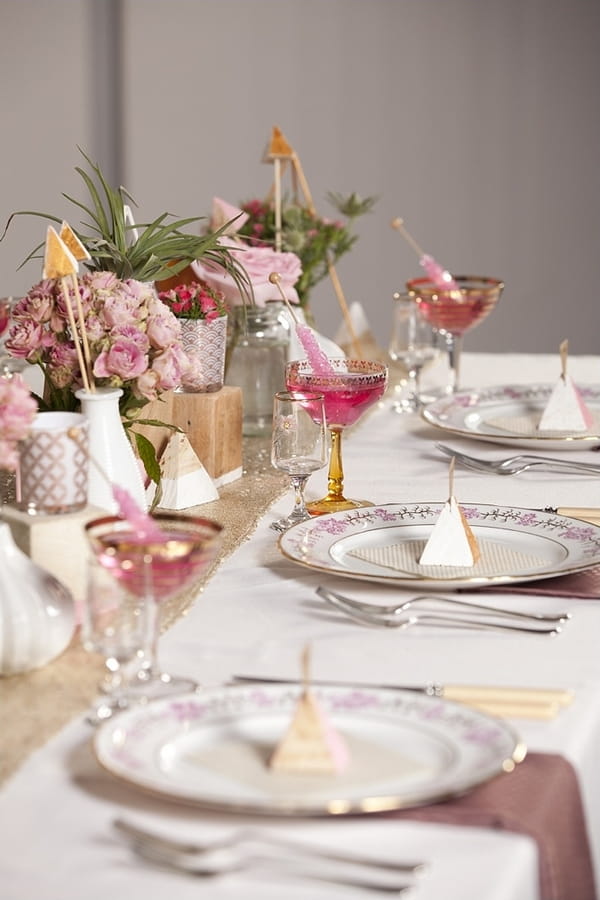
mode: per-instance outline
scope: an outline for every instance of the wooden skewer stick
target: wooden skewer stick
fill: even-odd
[[[568,348],[568,339],[563,340],[559,346],[559,350],[561,365],[561,377],[564,382],[566,380],[567,372]]]
[[[87,392],[91,392],[91,388],[86,363],[82,349],[82,345],[79,339],[79,333],[75,319],[72,302],[71,301],[69,289],[70,284],[69,277],[65,275],[60,278],[61,289],[67,312],[70,326],[72,333],[84,387]],[[78,294],[78,284],[76,289]]]
[[[308,211],[312,216],[316,215],[316,210],[308,184],[301,164],[298,156],[294,150],[291,158],[292,164],[302,191]]]
[[[275,220],[275,251],[279,253],[282,248],[282,207],[281,184],[281,157],[275,157],[273,161],[274,167],[274,192]]]
[[[449,498],[452,498],[454,491],[454,477],[455,461],[455,457],[452,457],[450,462],[449,469]]]
[[[279,292],[293,320],[296,325],[300,324],[298,319],[281,285],[281,278],[279,274],[273,271],[269,276],[269,281],[277,286]]]
[[[328,261],[328,271],[338,302],[340,306],[346,327],[348,331],[354,352],[360,360],[362,357],[362,347],[353,324],[345,297],[335,268],[332,262]]]
[[[95,392],[95,384],[93,380],[93,374],[90,349],[89,344],[76,270],[69,273],[76,302],[80,336],[82,342],[88,381],[91,392]],[[66,221],[63,220],[59,236],[61,240],[72,254],[77,264],[81,260],[90,259],[90,254]]]
[[[400,217],[394,218],[391,223],[391,227],[400,232],[405,239],[420,258],[426,255],[424,250],[419,245],[404,225],[404,220]]]

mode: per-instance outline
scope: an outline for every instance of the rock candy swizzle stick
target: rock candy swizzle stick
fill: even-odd
[[[165,534],[157,525],[150,515],[141,509],[133,497],[125,488],[113,483],[103,468],[89,451],[81,436],[79,427],[71,427],[67,433],[69,438],[74,441],[105,480],[110,485],[113,497],[117,505],[119,516],[130,524],[136,536],[140,540],[158,541],[162,542],[166,539]]]
[[[404,225],[404,220],[401,218],[395,218],[391,223],[392,227],[400,232],[419,257],[419,263],[433,284],[439,288],[452,291],[460,291],[459,286],[453,278],[449,271],[445,269],[430,255],[424,252]]]
[[[311,328],[299,321],[281,286],[281,279],[279,273],[271,273],[269,277],[269,281],[276,285],[285,304],[294,322],[297,335],[305,351],[312,368],[314,374],[329,377],[336,374],[326,354],[320,346]]]

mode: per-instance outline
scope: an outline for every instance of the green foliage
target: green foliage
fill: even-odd
[[[177,274],[194,260],[203,259],[223,268],[234,280],[243,298],[251,299],[251,286],[244,269],[230,253],[228,247],[220,242],[230,223],[226,223],[220,229],[200,235],[189,234],[181,230],[192,224],[202,221],[203,217],[176,218],[165,212],[149,223],[136,225],[128,223],[124,206],[134,202],[125,187],[114,188],[109,185],[98,166],[79,148],[91,171],[91,175],[79,166],[75,170],[83,180],[90,198],[88,205],[65,193],[64,197],[82,211],[86,217],[79,227],[71,226],[92,258],[84,263],[92,271],[112,271],[121,279],[135,279],[143,282],[166,279]],[[4,237],[14,217],[20,215],[36,215],[59,224],[63,220],[50,214],[31,211],[19,211],[11,215],[0,240]],[[22,264],[41,256],[43,242],[29,254]]]
[[[329,202],[346,221],[329,219],[313,214],[304,206],[284,199],[282,206],[282,250],[295,253],[300,257],[303,272],[295,286],[302,305],[306,306],[311,290],[329,273],[329,265],[334,264],[352,248],[358,237],[352,230],[355,218],[372,210],[378,198],[370,197],[363,200],[355,192],[347,197],[331,192],[326,196]],[[273,203],[256,200],[245,202],[241,207],[250,217],[237,233],[257,244],[275,244],[275,211]]]

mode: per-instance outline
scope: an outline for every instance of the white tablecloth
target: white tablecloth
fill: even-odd
[[[596,753],[600,742],[600,655],[597,651],[600,603],[500,593],[493,595],[504,603],[550,611],[568,608],[574,616],[557,639],[518,636],[369,630],[324,611],[313,593],[319,583],[342,589],[359,597],[393,590],[324,576],[283,559],[268,522],[289,511],[292,495],[286,495],[212,579],[189,613],[163,637],[161,652],[164,667],[192,675],[205,684],[220,684],[236,673],[298,677],[301,648],[311,640],[314,677],[419,685],[427,682],[508,684],[573,688],[575,702],[550,721],[515,719],[512,723],[531,750],[561,753],[575,765],[580,779],[597,873],[600,869],[600,782]],[[0,820],[4,824],[0,851],[0,894],[8,900],[103,900],[113,891],[132,900],[161,900],[172,891],[181,900],[199,895],[245,899],[348,897],[348,890],[298,882],[258,881],[242,875],[208,883],[155,870],[138,862],[112,832],[111,821],[119,814],[143,824],[199,837],[229,829],[240,820],[151,799],[99,770],[90,750],[91,729],[77,720],[28,760],[0,793]],[[350,820],[280,821],[261,824],[334,845],[430,861],[414,896],[420,900],[536,900],[538,894],[536,847],[528,838],[507,833],[364,817]],[[447,495],[448,463],[432,446],[442,435],[414,416],[397,416],[386,405],[370,414],[343,444],[347,494],[382,502],[442,501]],[[600,506],[600,479],[538,473],[509,478],[456,470],[455,491],[461,501],[510,504],[523,507]],[[465,354],[462,382],[474,385],[553,381],[558,373],[555,356]],[[580,383],[600,381],[600,359],[571,358],[570,372]],[[493,457],[506,449],[479,442],[450,442]],[[325,491],[325,472],[311,478],[307,495],[316,497]],[[568,456],[600,461],[585,449]]]

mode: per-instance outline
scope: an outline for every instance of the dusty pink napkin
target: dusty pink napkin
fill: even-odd
[[[539,595],[568,597],[580,599],[600,599],[600,566],[577,573],[564,575],[529,583],[518,584],[502,586],[502,590],[520,593],[534,593]]]
[[[526,758],[513,772],[500,775],[461,798],[392,814],[407,819],[456,825],[496,828],[528,835],[537,842],[539,853],[540,900],[597,900],[589,842],[577,776],[571,764],[558,754],[529,753]]]

